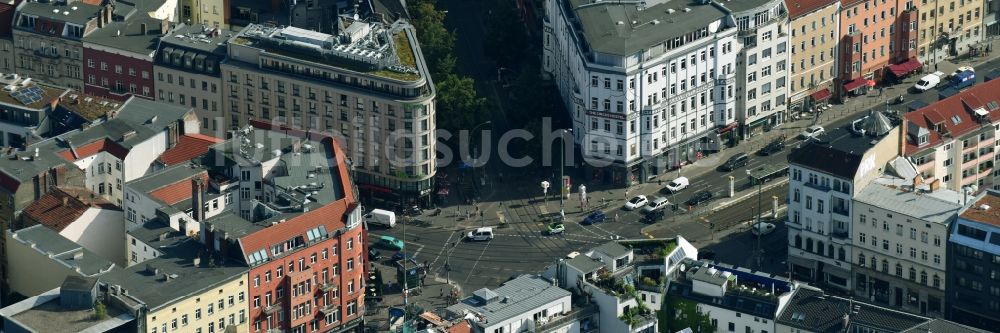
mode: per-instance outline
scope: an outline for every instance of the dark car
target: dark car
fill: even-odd
[[[370,261],[378,261],[382,259],[383,257],[380,251],[376,249],[372,248],[368,251],[368,254]]]
[[[407,254],[402,251],[399,251],[392,256],[392,260],[394,261],[405,260],[415,260],[415,257],[411,255]]]
[[[705,190],[697,193],[689,199],[686,203],[690,206],[697,206],[701,204],[713,200],[713,193],[707,190]]]
[[[782,140],[777,140],[772,142],[760,149],[759,154],[765,156],[767,156],[781,151],[785,148],[785,144]]]
[[[642,223],[651,224],[655,223],[662,220],[665,216],[665,212],[662,210],[658,210],[647,213],[643,216],[641,220]]]
[[[589,225],[597,223],[604,222],[606,218],[606,217],[605,213],[601,210],[597,210],[586,217],[581,223],[581,224],[585,225]]]
[[[729,158],[725,163],[724,163],[719,167],[725,171],[732,171],[736,169],[747,165],[749,161],[749,156],[744,153],[739,153]]]

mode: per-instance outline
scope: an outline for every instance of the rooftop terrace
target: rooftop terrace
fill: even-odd
[[[280,27],[252,24],[240,31],[230,42],[235,44],[256,48],[278,55],[327,65],[352,71],[407,82],[420,80],[421,76],[415,50],[415,45],[407,31],[412,31],[409,25],[400,21],[388,25],[378,22],[367,22],[340,16],[341,23],[344,27],[337,36],[293,27]]]
[[[0,315],[11,319],[21,326],[38,332],[57,333],[104,332],[134,320],[133,316],[113,306],[107,306],[107,318],[102,319],[94,318],[94,309],[69,309],[60,305],[58,288],[53,290],[10,306],[0,311]],[[8,327],[8,331],[13,330]]]

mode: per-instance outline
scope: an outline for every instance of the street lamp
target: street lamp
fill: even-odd
[[[751,226],[751,231],[754,232],[752,228],[761,228],[761,201],[762,181],[752,175],[751,170],[747,169],[746,172],[749,178],[758,185],[757,206],[757,211],[756,224]],[[760,269],[760,265],[761,261],[760,254],[761,249],[760,240],[762,234],[761,230],[756,230],[756,246],[754,255],[756,259],[757,269]]]
[[[475,193],[476,184],[480,180],[476,176],[475,170],[477,166],[478,155],[477,146],[473,146],[473,154],[475,157],[472,164],[473,187]],[[473,127],[472,131],[469,133],[475,133],[478,128],[482,126],[487,125],[493,123],[490,121],[486,121]],[[474,192],[473,195],[474,197],[479,198]],[[481,144],[481,139],[480,142]]]
[[[559,194],[560,202],[560,214],[561,218],[565,218],[564,199],[564,194],[561,192],[568,190],[566,185],[563,179],[565,178],[564,170],[565,162],[565,152],[566,134],[574,132],[572,128],[568,129],[560,129],[560,136],[563,142],[560,146],[561,157],[560,170],[560,190]]]

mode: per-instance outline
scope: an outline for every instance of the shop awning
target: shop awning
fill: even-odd
[[[810,95],[811,99],[815,102],[819,102],[827,100],[832,96],[832,94],[829,89],[825,88],[818,91],[817,91]]]
[[[735,122],[723,127],[720,128],[716,131],[720,134],[722,134],[730,131],[734,129],[738,126],[738,123]]]
[[[904,76],[913,72],[920,68],[922,65],[918,59],[914,57],[908,58],[908,60],[898,64],[888,66],[890,71],[896,76],[899,77]]]
[[[857,90],[867,85],[867,80],[863,78],[860,78],[853,81],[844,84],[844,90],[849,92]]]

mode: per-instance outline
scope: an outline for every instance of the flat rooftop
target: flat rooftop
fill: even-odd
[[[337,36],[293,27],[278,27],[255,24],[249,24],[228,42],[259,49],[269,53],[330,66],[356,72],[407,82],[418,81],[421,77],[421,73],[414,49],[416,45],[412,43],[406,31],[413,31],[411,26],[401,21],[391,24],[384,24],[380,22],[368,22],[341,16],[339,19],[343,27]]]
[[[99,333],[123,325],[135,318],[114,306],[106,306],[108,317],[102,320],[98,320],[93,317],[93,309],[76,310],[62,307],[57,294],[52,300],[37,305],[25,311],[16,314],[10,317],[20,324],[37,332],[56,333],[72,333],[87,332],[95,328]]]
[[[190,49],[209,54],[213,54],[222,57],[226,56],[226,42],[237,32],[207,26],[200,24],[180,24],[160,39],[160,43],[165,47],[177,46]]]
[[[77,270],[79,274],[90,277],[100,275],[111,271],[116,265],[92,252],[43,225],[37,225],[19,230],[13,232],[13,239],[33,248],[41,255],[46,255],[68,268]]]
[[[18,88],[17,90],[12,92],[4,91],[0,91],[0,103],[21,107],[26,107],[32,109],[42,109],[61,96],[70,89],[46,85],[35,82],[29,84],[25,87]],[[27,99],[23,98],[20,100],[14,96],[24,92],[28,92]],[[28,103],[23,103],[26,101],[31,101]]]
[[[714,0],[719,4],[736,13],[741,12],[749,11],[762,6],[772,1],[770,0],[736,0],[726,1]]]
[[[591,0],[557,0],[579,18],[580,24],[576,29],[581,29],[587,43],[594,52],[624,56],[631,55],[677,37],[681,37],[699,29],[708,27],[712,23],[723,19],[728,15],[717,3],[701,4],[696,1],[681,0],[661,1],[640,11],[634,3],[621,3],[614,1],[595,2]]]
[[[505,283],[498,288],[494,289],[483,288],[474,292],[472,296],[467,297],[459,303],[448,307],[446,311],[460,318],[464,312],[477,313],[483,316],[485,323],[497,323],[528,312],[540,310],[542,306],[564,298],[568,300],[571,296],[570,292],[554,285],[550,280],[534,275],[523,275]]]
[[[856,135],[843,128],[828,129],[826,134],[820,136],[816,139],[801,143],[799,147],[792,150],[788,155],[788,162],[825,172],[844,178],[853,179],[861,164],[862,158],[866,152],[874,147],[877,142],[886,139],[888,135],[879,137]]]
[[[116,101],[94,96],[85,95],[77,91],[70,91],[64,100],[59,103],[59,107],[66,109],[88,121],[92,122],[100,118],[104,117],[109,113],[117,109],[121,106],[122,102]]]
[[[1000,227],[1000,192],[986,191],[983,196],[976,201],[975,204],[961,212],[959,216],[964,219],[968,220]]]
[[[962,207],[962,195],[957,192],[945,189],[939,189],[933,192],[914,191],[897,187],[896,188],[873,182],[863,188],[854,200],[890,211],[922,220],[927,222],[939,224],[949,224]]]
[[[51,1],[47,3],[25,1],[20,9],[21,13],[27,14],[60,22],[67,22],[84,26],[93,18],[97,17],[102,7],[89,4],[83,1],[76,1],[59,3],[55,1]],[[20,29],[31,30],[28,28],[22,28]]]

